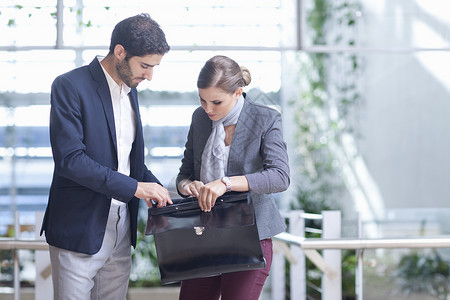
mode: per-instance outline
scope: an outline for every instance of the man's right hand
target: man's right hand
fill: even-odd
[[[144,199],[150,209],[152,206],[152,200],[158,203],[157,207],[162,207],[168,204],[173,204],[172,199],[171,201],[170,195],[167,189],[161,186],[160,184],[152,182],[138,182],[137,189],[135,195],[137,198]]]

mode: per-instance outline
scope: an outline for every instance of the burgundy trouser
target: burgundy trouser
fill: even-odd
[[[258,300],[264,284],[269,273],[271,267],[273,252],[271,239],[261,240],[262,251],[266,261],[266,265],[265,269],[261,269],[236,272],[224,274],[218,276],[203,278],[186,280],[182,281],[181,286],[179,300],[218,300],[221,295],[221,300]]]

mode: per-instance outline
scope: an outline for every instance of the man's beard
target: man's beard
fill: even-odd
[[[137,82],[133,82],[133,76],[129,63],[128,59],[124,59],[121,63],[120,61],[116,66],[116,69],[118,74],[121,79],[127,86],[131,88],[135,88],[137,87],[139,83]]]

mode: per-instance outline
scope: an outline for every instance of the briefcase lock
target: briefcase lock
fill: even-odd
[[[205,227],[194,227],[195,234],[198,235],[202,235],[205,229]]]

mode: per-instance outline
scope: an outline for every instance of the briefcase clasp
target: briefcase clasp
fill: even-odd
[[[194,227],[195,234],[198,235],[202,235],[205,229],[205,227]]]

